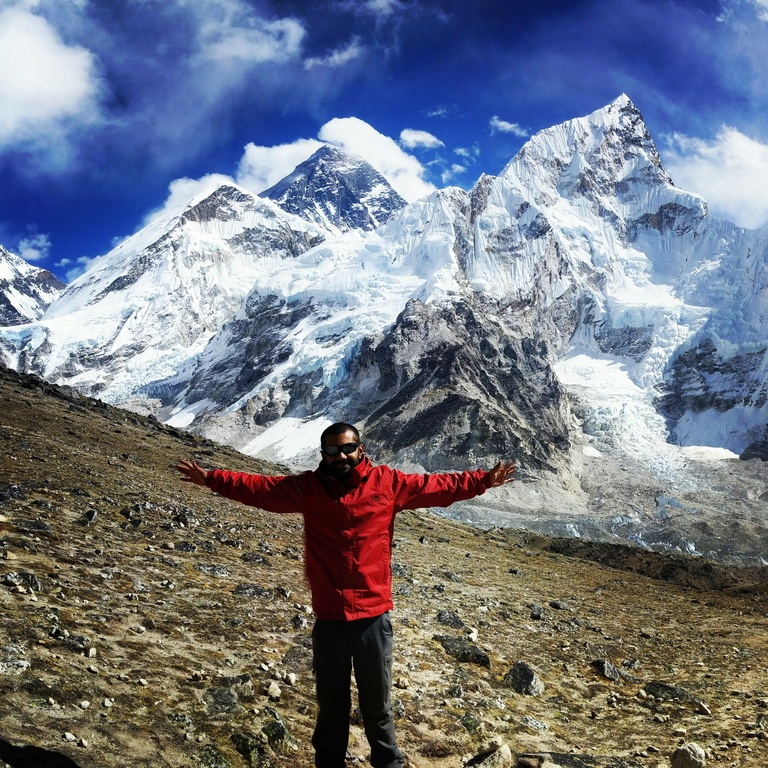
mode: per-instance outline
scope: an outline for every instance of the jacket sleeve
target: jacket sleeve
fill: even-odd
[[[471,471],[428,474],[408,474],[395,471],[394,475],[395,502],[396,510],[407,509],[415,509],[434,506],[446,507],[457,501],[468,500],[484,493],[487,489],[488,472],[481,469]]]
[[[276,513],[300,513],[304,510],[306,494],[304,490],[305,485],[302,475],[290,476],[270,476],[244,473],[218,469],[209,471],[206,483],[207,487],[225,497],[242,503]]]

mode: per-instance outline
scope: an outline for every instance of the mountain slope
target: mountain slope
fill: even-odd
[[[46,270],[35,267],[19,257],[0,246],[0,325],[10,326],[34,321],[40,318],[48,306],[52,303],[65,287],[56,277]]]
[[[268,473],[284,471],[203,439],[0,367],[0,615],[0,760],[16,768],[187,768],[258,765],[311,767],[311,737],[315,714],[308,595],[301,562],[302,528],[298,515],[275,515],[236,504],[180,480],[173,464],[184,456],[208,464]],[[654,554],[640,548],[551,539],[518,531],[480,530],[419,511],[396,516],[393,580],[396,651],[393,661],[398,739],[418,768],[456,768],[494,735],[504,740],[520,766],[525,753],[549,753],[559,765],[586,768],[662,768],[684,737],[739,768],[764,768],[766,568],[734,569],[691,556]],[[545,687],[542,695],[528,695],[512,687],[507,674],[520,661],[534,670]],[[353,723],[349,748],[354,756],[369,754],[361,728]]]
[[[224,186],[169,219],[155,222],[115,248],[66,289],[38,323],[3,332],[5,361],[17,369],[38,373],[53,381],[65,382],[110,401],[125,402],[135,398],[150,401],[185,382],[184,374],[212,334],[237,311],[258,273],[266,267],[289,261],[323,239],[325,233],[314,226],[245,191]]]

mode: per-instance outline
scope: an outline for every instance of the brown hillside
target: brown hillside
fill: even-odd
[[[179,481],[174,463],[185,456],[206,465],[261,471],[277,470],[231,450],[3,369],[0,386],[0,766],[77,766],[81,768],[310,766],[314,701],[309,649],[309,596],[302,577],[302,519],[247,509]],[[739,571],[692,558],[653,555],[643,550],[542,537],[517,531],[481,531],[424,512],[399,516],[394,554],[396,663],[399,738],[414,768],[459,767],[494,735],[510,746],[515,765],[535,764],[525,754],[548,752],[560,766],[663,767],[679,744],[695,742],[707,751],[707,765],[764,768],[768,765],[768,693],[765,572]],[[516,692],[509,673],[518,661],[530,666],[545,685],[539,696]],[[355,725],[350,752],[353,761],[367,754],[361,730]]]

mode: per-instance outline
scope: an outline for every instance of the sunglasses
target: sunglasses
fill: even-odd
[[[359,447],[359,443],[346,443],[341,445],[333,445],[322,447],[322,452],[329,456],[336,456],[341,452],[347,455],[354,453]]]

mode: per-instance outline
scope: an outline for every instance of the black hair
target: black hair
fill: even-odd
[[[342,422],[338,422],[329,426],[322,432],[320,442],[322,448],[325,443],[325,439],[327,436],[338,435],[342,434],[347,431],[351,431],[355,436],[357,443],[360,443],[360,435],[358,429],[352,424]]]

